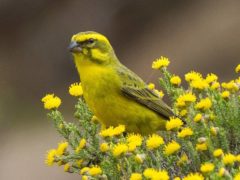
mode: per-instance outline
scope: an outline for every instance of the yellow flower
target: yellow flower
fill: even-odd
[[[187,155],[184,153],[178,161],[177,164],[179,167],[180,165],[185,163],[189,161],[187,160],[189,160]]]
[[[203,178],[202,174],[198,173],[192,173],[188,174],[185,178],[184,176],[183,180],[204,180],[204,176]]]
[[[136,162],[137,162],[141,164],[142,164],[146,157],[146,155],[144,154],[137,154],[134,158]]]
[[[176,128],[176,129],[181,127],[183,124],[182,120],[178,118],[170,118],[170,120],[166,122],[166,128],[168,131]]]
[[[121,155],[127,152],[128,150],[128,146],[126,144],[120,143],[118,144],[117,144],[114,146],[112,152],[114,157],[115,156],[116,157]]]
[[[236,161],[240,162],[240,154],[237,155],[236,157],[235,155]]]
[[[115,137],[116,136],[122,134],[124,131],[125,133],[125,125],[120,125],[116,127],[115,127],[113,132],[114,132]]]
[[[153,61],[152,66],[153,69],[160,69],[164,67],[167,67],[169,65],[170,61],[169,62],[168,58],[161,56],[160,59],[155,59],[157,60]]]
[[[225,175],[226,171],[226,169],[222,167],[223,168],[220,168],[218,172],[218,176],[222,177],[223,176]]]
[[[48,94],[46,95],[40,100],[44,103],[50,99],[52,99],[54,96],[54,94]]]
[[[54,94],[47,94],[46,96],[42,98],[42,102],[44,103],[44,108],[49,110],[51,109],[58,108],[61,104],[61,100],[60,98],[56,96],[54,98]]]
[[[143,139],[141,135],[140,134],[136,134],[132,133],[133,134],[128,134],[127,138],[127,142],[130,143],[132,143],[136,145],[137,146],[141,146],[142,145],[142,141]]]
[[[114,129],[111,125],[109,128],[101,130],[99,134],[103,137],[110,137],[114,136]]]
[[[97,166],[94,166],[89,169],[89,174],[92,176],[96,176],[102,174],[102,172],[101,168]]]
[[[218,89],[220,87],[220,83],[218,82],[213,82],[211,86],[211,89],[216,90],[214,89]]]
[[[197,109],[206,110],[210,108],[211,108],[212,104],[211,100],[207,97],[207,98],[199,100],[201,101],[199,102],[195,105],[196,110]]]
[[[165,148],[164,152],[166,155],[170,155],[174,153],[180,149],[181,147],[176,141],[172,141],[166,145]]]
[[[131,152],[135,151],[137,147],[135,143],[133,142],[129,143],[128,144],[128,151]]]
[[[195,102],[196,100],[196,96],[190,92],[191,93],[187,93],[179,96],[176,101],[177,101],[176,105],[179,107],[183,107],[192,102]]]
[[[64,165],[64,171],[67,172],[70,170],[70,164],[68,163]]]
[[[216,149],[216,151],[215,149],[213,153],[214,157],[219,157],[223,155],[223,150],[221,149]]]
[[[59,156],[63,155],[66,150],[68,146],[68,142],[61,142],[63,143],[59,143],[58,146],[57,151],[56,149],[57,152],[55,153]]]
[[[164,144],[164,141],[162,137],[156,134],[153,134],[147,139],[146,144],[147,148],[151,150],[157,148],[161,145]]]
[[[102,143],[100,146],[100,150],[101,152],[105,152],[109,150],[109,145],[106,143]]]
[[[86,146],[86,139],[82,138],[84,139],[81,139],[78,146],[75,151],[77,153],[78,152]]]
[[[202,164],[200,169],[202,173],[206,173],[211,172],[213,171],[215,167],[214,164],[210,163],[207,162],[207,163]]]
[[[138,173],[132,173],[130,179],[131,180],[142,180],[142,174]]]
[[[150,84],[149,82],[148,87],[150,90],[154,90],[155,88],[155,84],[151,83]]]
[[[194,122],[199,122],[202,118],[202,114],[198,113],[199,114],[196,114],[194,118]]]
[[[76,166],[80,168],[83,162],[83,160],[82,159],[75,161],[76,165]]]
[[[223,91],[221,94],[222,97],[225,98],[229,98],[230,94],[230,92],[228,91]]]
[[[172,180],[181,180],[181,178],[179,177],[174,177],[174,179]]]
[[[236,158],[233,154],[229,153],[223,156],[223,163],[226,165],[232,165],[236,160]]]
[[[212,127],[211,126],[210,131],[213,136],[216,136],[219,129],[218,127]]]
[[[211,83],[218,80],[218,79],[217,75],[216,75],[212,73],[208,74],[207,73],[206,81],[207,83]]]
[[[205,151],[209,148],[208,147],[206,143],[200,143],[196,144],[196,150],[199,151]]]
[[[237,173],[234,177],[234,179],[232,180],[240,180],[240,173]],[[240,70],[240,67],[239,68]],[[239,70],[238,69],[238,71],[239,71]]]
[[[238,64],[235,69],[235,72],[238,73],[240,72],[240,64]]]
[[[120,125],[114,128],[112,126],[107,129],[102,130],[100,133],[101,136],[105,137],[109,137],[116,136],[121,134],[125,131],[125,127],[124,125]]]
[[[88,173],[90,169],[89,167],[85,167],[81,169],[80,174],[82,175]]]
[[[88,180],[88,176],[84,175],[83,177],[82,175],[82,180]]]
[[[178,76],[173,76],[170,80],[171,84],[176,85],[180,85],[181,83],[181,78]]]
[[[159,91],[155,89],[154,90],[155,94],[159,96],[161,99],[164,95],[163,91]]]
[[[168,180],[169,178],[168,172],[164,170],[156,170],[152,168],[148,168],[146,169],[145,169],[143,173],[146,178],[154,180]]]
[[[234,81],[234,80],[229,81],[231,82],[225,82],[221,84],[223,88],[227,89],[228,90],[232,90],[237,91],[239,89],[237,85]]]
[[[190,72],[186,74],[185,75],[185,79],[188,83],[189,82],[197,80],[201,80],[202,79],[202,75],[200,73],[193,71]]]
[[[148,168],[144,170],[143,175],[147,178],[151,179],[156,176],[157,176],[157,170],[156,170],[152,168]]]
[[[49,166],[52,166],[54,162],[55,158],[53,158],[57,155],[57,151],[54,149],[52,149],[48,151],[46,156],[45,163],[46,164]]]
[[[187,127],[187,128],[182,129],[180,133],[179,131],[177,136],[180,138],[184,138],[184,137],[193,135],[193,133],[192,129]]]
[[[83,94],[83,90],[81,84],[82,83],[74,83],[70,85],[69,90],[69,94],[73,96],[82,96]]]
[[[181,117],[183,117],[187,115],[188,111],[186,109],[182,109],[184,110],[181,110],[179,114],[180,114]]]
[[[191,87],[197,89],[202,90],[209,87],[209,85],[206,80],[202,79],[197,79],[199,80],[193,80],[190,84]]]

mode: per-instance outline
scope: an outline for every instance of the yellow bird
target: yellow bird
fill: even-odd
[[[87,31],[88,32],[83,32],[73,35],[69,48],[73,55],[76,66],[79,73],[83,91],[83,95],[89,107],[101,122],[101,123],[107,127],[112,126],[125,125],[128,132],[132,132],[144,134],[148,134],[153,133],[159,130],[165,130],[165,124],[169,117],[174,116],[174,114],[169,106],[164,103],[159,96],[149,89],[142,79],[126,67],[120,63],[108,39],[103,35],[95,32]]]

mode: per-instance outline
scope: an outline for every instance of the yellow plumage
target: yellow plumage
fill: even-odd
[[[106,126],[116,126],[120,124],[125,125],[128,132],[134,132],[144,134],[154,133],[155,131],[165,129],[165,123],[168,118],[173,115],[171,109],[152,91],[146,85],[139,77],[124,66],[119,62],[109,42],[106,37],[98,33],[92,32],[83,32],[75,35],[72,38],[70,46],[70,50],[73,54],[75,63],[80,76],[83,89],[83,95],[89,107],[102,123]]]

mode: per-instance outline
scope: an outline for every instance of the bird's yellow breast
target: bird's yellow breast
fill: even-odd
[[[76,62],[77,66],[80,76],[84,94],[84,97],[88,105],[93,112],[105,126],[116,126],[120,124],[126,125],[127,130],[135,132],[146,133],[154,132],[159,126],[162,126],[162,123],[158,121],[160,117],[154,112],[130,99],[123,95],[121,91],[121,79],[112,67],[98,65],[89,61],[84,61],[80,62]]]

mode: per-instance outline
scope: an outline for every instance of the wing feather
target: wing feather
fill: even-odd
[[[128,69],[124,66],[120,66],[117,71],[118,72],[122,82],[121,90],[123,94],[141,104],[154,111],[167,119],[169,119],[169,117],[174,116],[174,114],[170,107],[155,93],[147,87],[143,80],[134,73]]]

